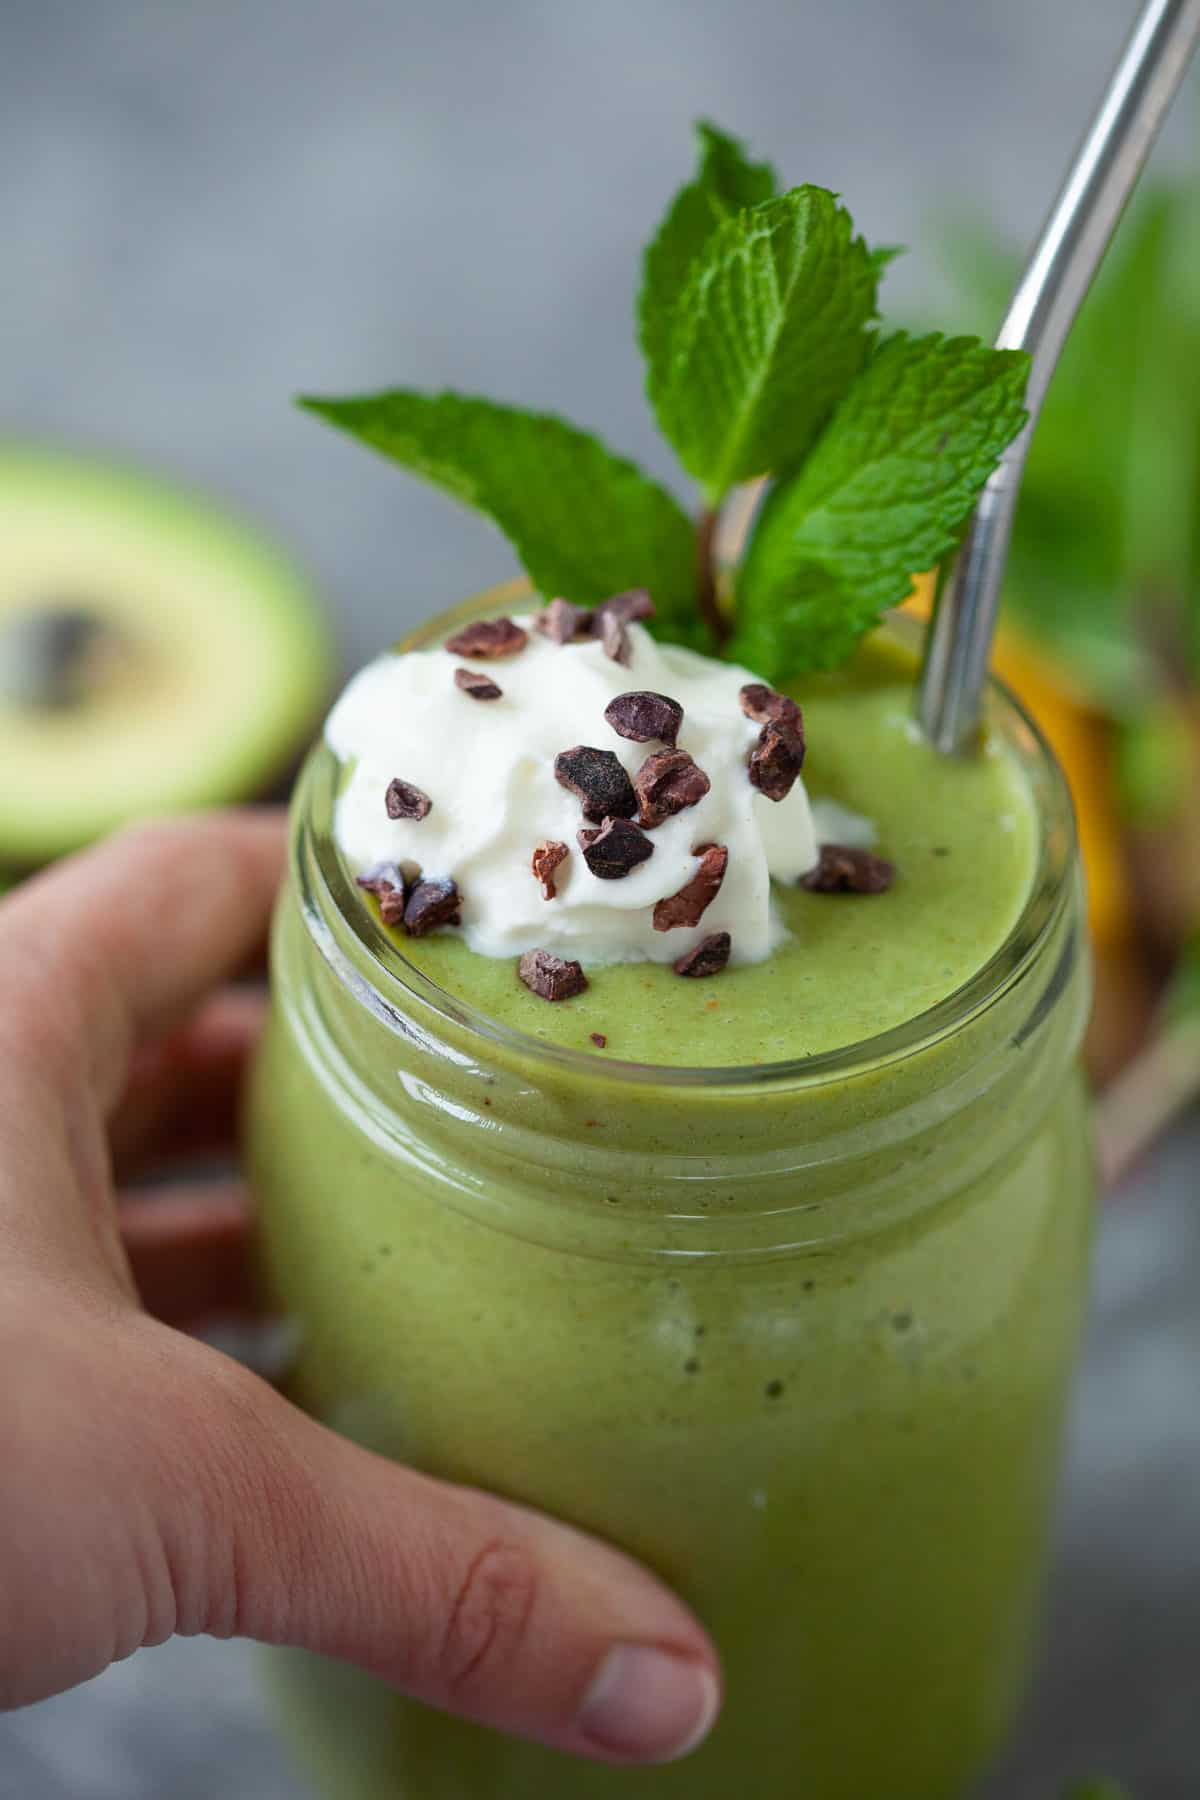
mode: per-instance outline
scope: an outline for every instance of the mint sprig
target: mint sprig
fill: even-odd
[[[655,599],[659,634],[712,650],[732,639],[734,653],[771,681],[835,665],[908,589],[911,575],[951,549],[983,483],[1022,422],[1026,360],[970,339],[904,338],[876,345],[877,283],[895,250],[867,248],[834,193],[809,185],[778,194],[770,165],[752,162],[738,140],[704,124],[697,173],[676,195],[645,256],[637,318],[650,396],[664,433],[701,487],[704,504],[695,525],[666,489],[588,434],[558,418],[451,393],[426,395],[402,388],[350,398],[305,398],[301,404],[491,517],[508,537],[537,589],[589,605],[622,588],[647,586]],[[719,507],[732,487],[760,474],[776,478],[729,591],[735,607],[723,606],[714,554]]]
[[[901,332],[882,345],[844,400],[812,453],[793,476],[779,480],[766,502],[739,576],[735,657],[767,672],[802,666],[830,668],[842,662],[883,611],[903,601],[914,573],[937,562],[953,545],[960,525],[1001,452],[1024,423],[1023,394],[1029,368],[1026,353],[991,349],[970,338],[910,337]]]
[[[793,464],[808,450],[823,423],[865,362],[873,341],[868,326],[875,314],[877,274],[867,247],[853,232],[850,216],[827,190],[808,186],[733,214],[717,228],[680,293],[662,354],[650,365],[648,389],[662,429],[712,505],[718,503],[735,483]]]
[[[302,398],[300,404],[489,516],[508,537],[535,586],[546,595],[563,594],[586,606],[630,587],[652,587],[663,627],[685,637],[695,632],[695,551],[692,524],[676,499],[629,461],[612,453],[596,438],[552,415],[538,414],[448,392],[434,395],[399,389],[348,399]]]
[[[740,211],[776,196],[777,177],[770,164],[750,162],[741,143],[704,120],[696,128],[701,153],[696,177],[678,191],[643,258],[643,281],[638,300],[639,338],[649,372],[665,366],[672,327],[687,281],[719,225]]]

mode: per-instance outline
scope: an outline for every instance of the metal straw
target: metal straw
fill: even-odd
[[[966,750],[975,739],[1017,495],[1031,435],[1062,346],[1200,38],[1200,0],[1148,0],[1136,25],[1019,282],[996,340],[997,348],[1025,348],[1033,358],[1026,399],[1029,420],[987,482],[968,527],[954,569],[943,588],[928,636],[917,711],[923,731],[936,748],[948,755]]]

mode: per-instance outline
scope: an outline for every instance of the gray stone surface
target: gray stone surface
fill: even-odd
[[[1020,240],[1029,237],[1133,7],[1133,0],[839,0],[437,0],[0,0],[0,430],[116,451],[198,481],[274,529],[311,564],[328,594],[347,661],[356,661],[419,615],[509,571],[507,552],[485,527],[288,408],[290,392],[398,383],[452,384],[566,412],[669,475],[645,413],[628,318],[638,249],[688,160],[687,121],[704,113],[752,137],[791,176],[839,187],[870,237],[928,245],[928,218],[945,203],[983,206]],[[1200,1343],[1199,1132],[1192,1128],[1109,1210],[1101,1240],[1095,1317],[1075,1422],[1045,1667],[1023,1732],[987,1800],[1042,1800],[1062,1776],[1100,1765],[1126,1776],[1144,1800],[1193,1800],[1200,1786],[1193,1680],[1200,1655],[1198,1362]],[[0,1723],[0,1800],[302,1800],[267,1730],[247,1648],[193,1642],[142,1655],[85,1689]],[[937,257],[918,249],[888,279],[888,309],[936,323]]]

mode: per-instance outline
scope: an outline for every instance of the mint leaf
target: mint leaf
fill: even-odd
[[[1026,418],[1022,402],[1029,364],[1025,352],[993,350],[974,339],[931,336],[915,339],[900,333],[881,346],[855,383],[802,468],[773,489],[756,526],[738,579],[738,627],[731,654],[767,678],[839,665],[885,609],[905,599],[913,573],[933,565],[951,548],[984,482]]]
[[[638,302],[639,339],[651,374],[665,363],[672,322],[689,275],[717,226],[734,212],[773,197],[777,186],[775,172],[768,163],[750,163],[740,142],[703,120],[695,126],[701,152],[697,176],[677,193],[644,257],[642,285]]]
[[[862,239],[853,237],[849,215],[826,189],[807,186],[732,215],[713,232],[680,295],[664,353],[651,364],[648,386],[662,429],[714,503],[735,483],[796,461],[808,450],[825,420],[867,358],[873,340],[867,324],[874,317],[877,271]]]
[[[870,259],[871,265],[877,276],[882,274],[892,262],[905,253],[905,246],[899,245],[885,245],[877,247],[870,252]]]
[[[659,609],[656,624],[676,635],[695,636],[695,543],[692,523],[674,498],[627,460],[614,454],[595,438],[560,419],[449,392],[433,395],[398,389],[350,398],[301,397],[301,405],[491,517],[508,538],[537,590],[588,605],[629,587],[648,587]]]

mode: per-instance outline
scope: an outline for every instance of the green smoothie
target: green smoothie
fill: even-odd
[[[713,1633],[726,1670],[727,1707],[711,1739],[683,1764],[643,1771],[584,1765],[420,1709],[357,1675],[293,1655],[274,1659],[292,1731],[338,1800],[928,1800],[960,1795],[1002,1732],[1021,1682],[1084,1279],[1092,1182],[1083,1091],[1074,1061],[1088,997],[1070,809],[1048,754],[1006,700],[993,698],[985,755],[957,763],[935,756],[911,731],[911,663],[904,648],[877,640],[844,674],[797,683],[809,734],[808,789],[871,817],[898,878],[885,895],[777,894],[790,936],[768,959],[692,983],[645,962],[590,969],[587,993],[553,1006],[521,988],[511,962],[477,956],[451,934],[395,940],[355,888],[330,833],[339,773],[327,749],[315,754],[295,801],[293,879],[277,918],[274,1013],[254,1088],[251,1137],[266,1276],[299,1330],[294,1395],[319,1417],[383,1453],[546,1509],[641,1555],[679,1589]]]

